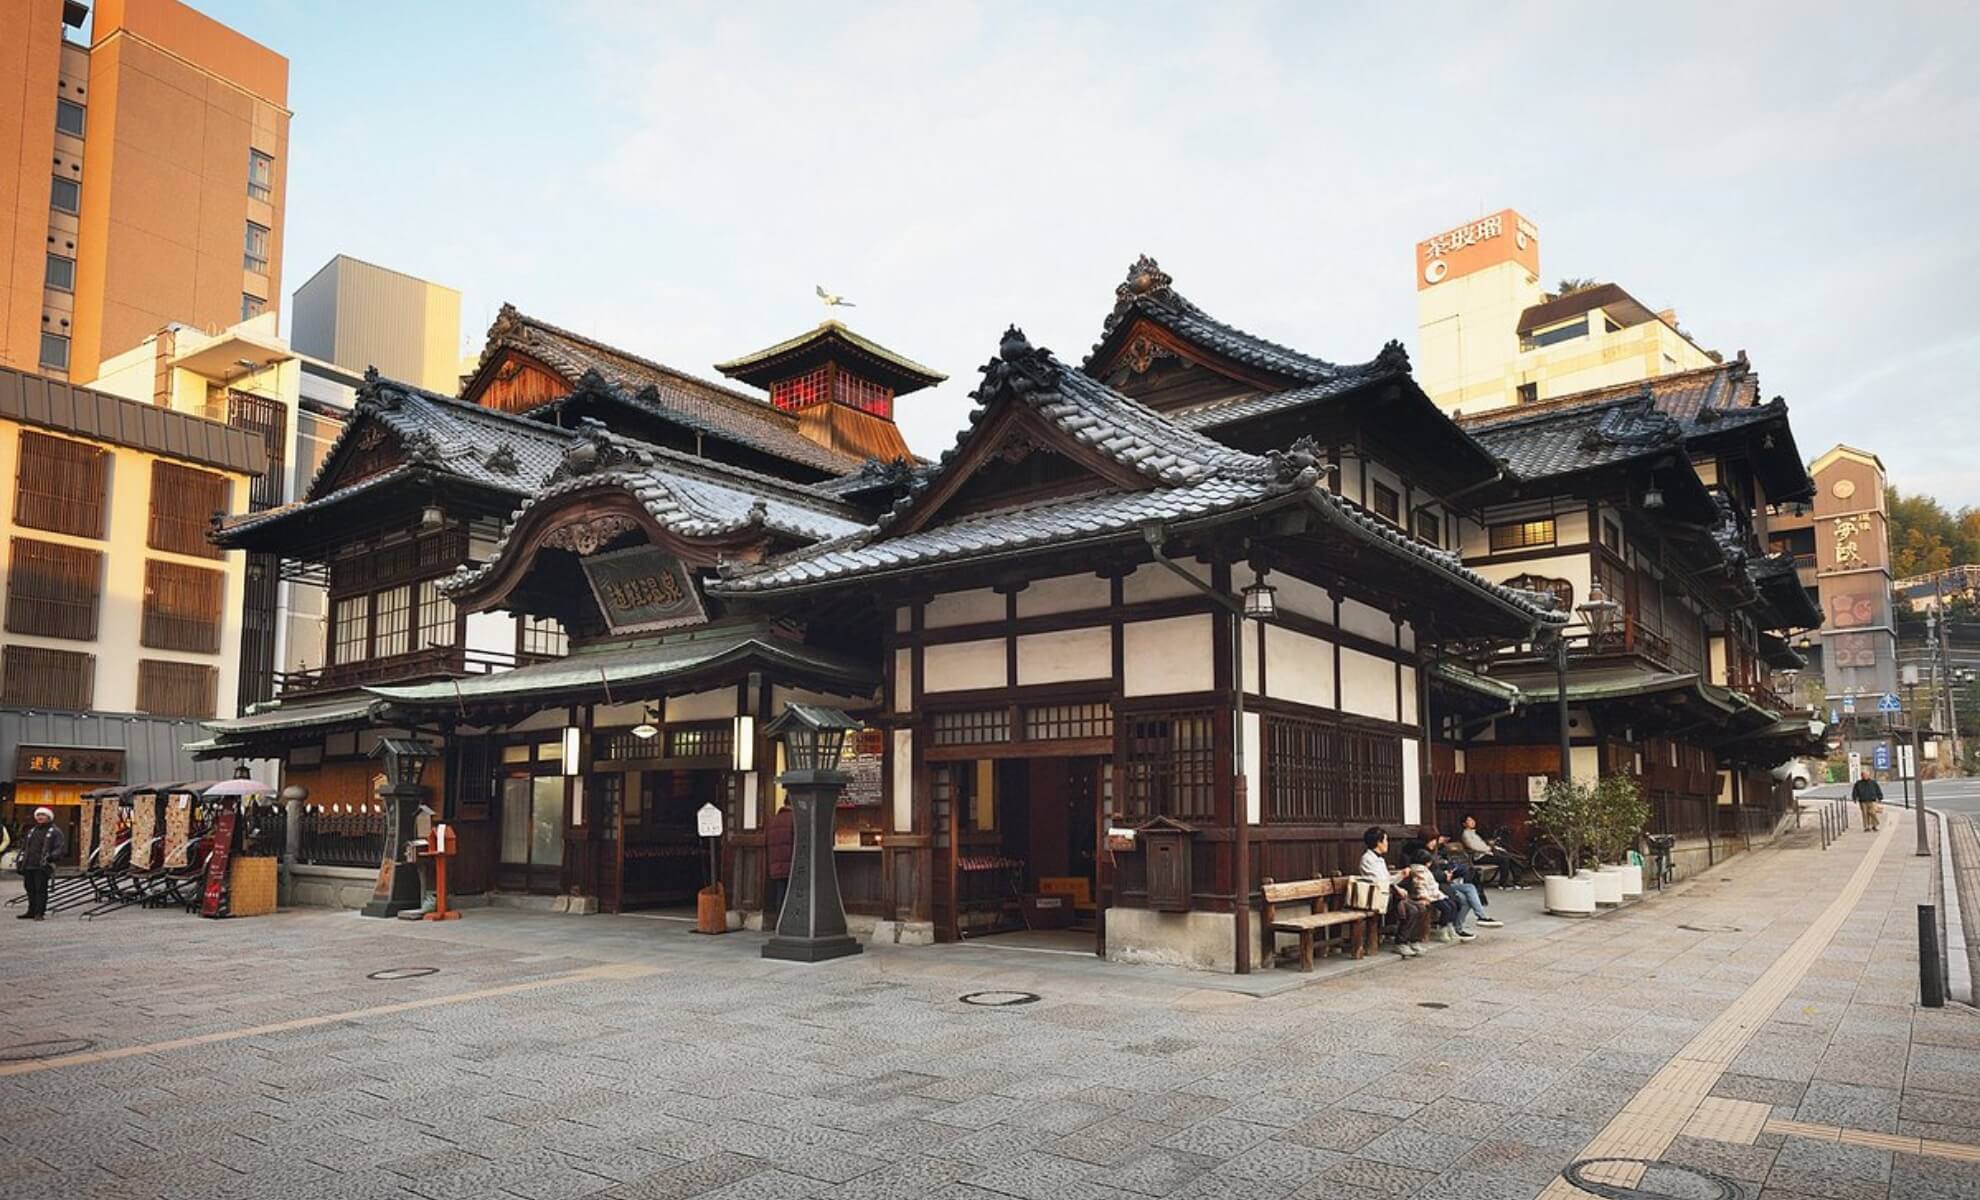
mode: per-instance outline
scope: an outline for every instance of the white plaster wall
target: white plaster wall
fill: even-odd
[[[892,730],[891,762],[893,828],[897,831],[905,832],[913,830],[913,801],[912,730],[903,728]]]
[[[1590,533],[1587,511],[1582,508],[1558,512],[1554,515],[1557,544],[1568,545],[1588,541]]]
[[[1005,641],[1001,638],[926,646],[923,652],[924,693],[1003,687],[1008,686]]]
[[[1415,631],[1411,623],[1404,621],[1399,625],[1398,644],[1400,648],[1406,651],[1414,652],[1417,646]]]
[[[1017,683],[1021,686],[1082,680],[1110,680],[1112,675],[1111,630],[1107,627],[1090,627],[1023,636],[1017,638]]]
[[[1268,625],[1266,633],[1267,659],[1267,694],[1275,698],[1323,708],[1333,708],[1335,701],[1333,643],[1274,625]]]
[[[1709,638],[1709,682],[1723,686],[1727,679],[1727,652],[1725,637],[1716,635]]]
[[[912,649],[899,649],[894,652],[893,710],[898,713],[911,712],[913,700],[912,665]]]
[[[1242,624],[1241,675],[1243,689],[1250,694],[1259,694],[1259,623],[1245,620]]]
[[[665,703],[665,720],[669,723],[734,717],[737,711],[736,689],[730,687],[705,692],[668,696]]]
[[[1213,621],[1208,613],[1150,621],[1130,622],[1124,626],[1124,694],[1132,696],[1204,691],[1214,688]]]
[[[760,818],[759,807],[759,772],[751,771],[743,774],[740,785],[743,813],[743,829],[752,831],[758,827]]]
[[[516,618],[505,612],[469,612],[465,621],[465,646],[470,651],[513,655],[517,649]]]
[[[1419,720],[1418,680],[1416,669],[1403,665],[1399,670],[1401,686],[1402,707],[1399,717],[1400,722],[1406,725],[1417,725]]]
[[[1251,824],[1259,824],[1262,818],[1261,786],[1262,782],[1262,725],[1260,713],[1246,712],[1243,718],[1242,735],[1245,760],[1244,776],[1246,783],[1246,821]]]
[[[1403,822],[1408,825],[1420,824],[1422,817],[1420,745],[1416,739],[1405,738],[1401,740],[1403,800]]]
[[[991,589],[974,589],[939,595],[928,602],[924,611],[924,624],[928,629],[1003,620],[1006,615],[1006,602],[1004,596]]]
[[[1516,576],[1528,574],[1542,577],[1568,579],[1574,587],[1575,603],[1582,603],[1587,597],[1591,579],[1590,555],[1583,551],[1567,554],[1514,562],[1490,562],[1468,563],[1478,574],[1495,583],[1502,583]]]
[[[896,632],[909,632],[912,628],[912,608],[905,606],[895,608],[895,626]]]
[[[1378,642],[1383,645],[1395,645],[1395,624],[1390,614],[1367,604],[1351,599],[1344,599],[1341,608],[1341,627],[1345,630]]]
[[[1200,595],[1198,591],[1168,568],[1158,564],[1144,564],[1123,580],[1123,599],[1129,604],[1187,596]],[[1206,584],[1212,580],[1209,565],[1191,561],[1183,561],[1179,565]]]
[[[1276,588],[1275,603],[1280,609],[1330,624],[1333,620],[1333,601],[1323,588],[1285,572],[1273,572],[1266,581]]]
[[[1108,580],[1089,574],[1035,580],[1017,594],[1017,610],[1020,617],[1068,612],[1109,607],[1111,590]]]
[[[1341,687],[1343,708],[1347,711],[1374,718],[1392,721],[1396,720],[1396,663],[1344,647],[1341,652]]]

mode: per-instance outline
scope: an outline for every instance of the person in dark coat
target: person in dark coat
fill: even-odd
[[[1858,803],[1862,817],[1863,826],[1866,831],[1878,831],[1880,827],[1881,806],[1883,799],[1882,790],[1870,770],[1866,768],[1852,787],[1851,796]]]
[[[781,912],[788,886],[794,854],[794,810],[788,802],[771,816],[766,829],[769,861],[770,891],[767,915],[773,926]]]
[[[19,915],[17,919],[43,920],[46,910],[53,867],[67,852],[66,832],[54,822],[54,813],[49,807],[38,807],[34,812],[34,823],[21,838],[18,850],[17,868],[24,878],[28,903],[27,911]]]

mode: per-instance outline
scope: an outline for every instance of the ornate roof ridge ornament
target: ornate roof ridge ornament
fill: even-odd
[[[1173,277],[1162,269],[1156,259],[1144,253],[1131,264],[1123,281],[1115,290],[1116,303],[1111,313],[1103,322],[1103,330],[1110,333],[1133,307],[1136,300],[1144,296],[1155,296],[1160,299],[1181,300],[1172,290]]]

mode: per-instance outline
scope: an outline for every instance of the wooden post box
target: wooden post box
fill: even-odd
[[[1145,856],[1148,907],[1155,911],[1186,912],[1191,909],[1192,883],[1192,842],[1197,827],[1159,816],[1136,831]]]

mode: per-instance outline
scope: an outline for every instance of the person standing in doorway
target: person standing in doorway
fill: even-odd
[[[17,868],[24,878],[28,907],[17,919],[41,920],[45,917],[53,865],[66,854],[66,832],[55,823],[53,810],[45,806],[34,809],[34,823],[21,838],[18,851]]]
[[[1858,803],[1862,817],[1864,830],[1874,832],[1880,828],[1880,817],[1883,794],[1870,769],[1862,769],[1860,777],[1852,786],[1850,797]]]
[[[788,887],[794,853],[794,810],[787,802],[772,815],[766,828],[770,884],[766,922],[774,929],[780,917]]]

